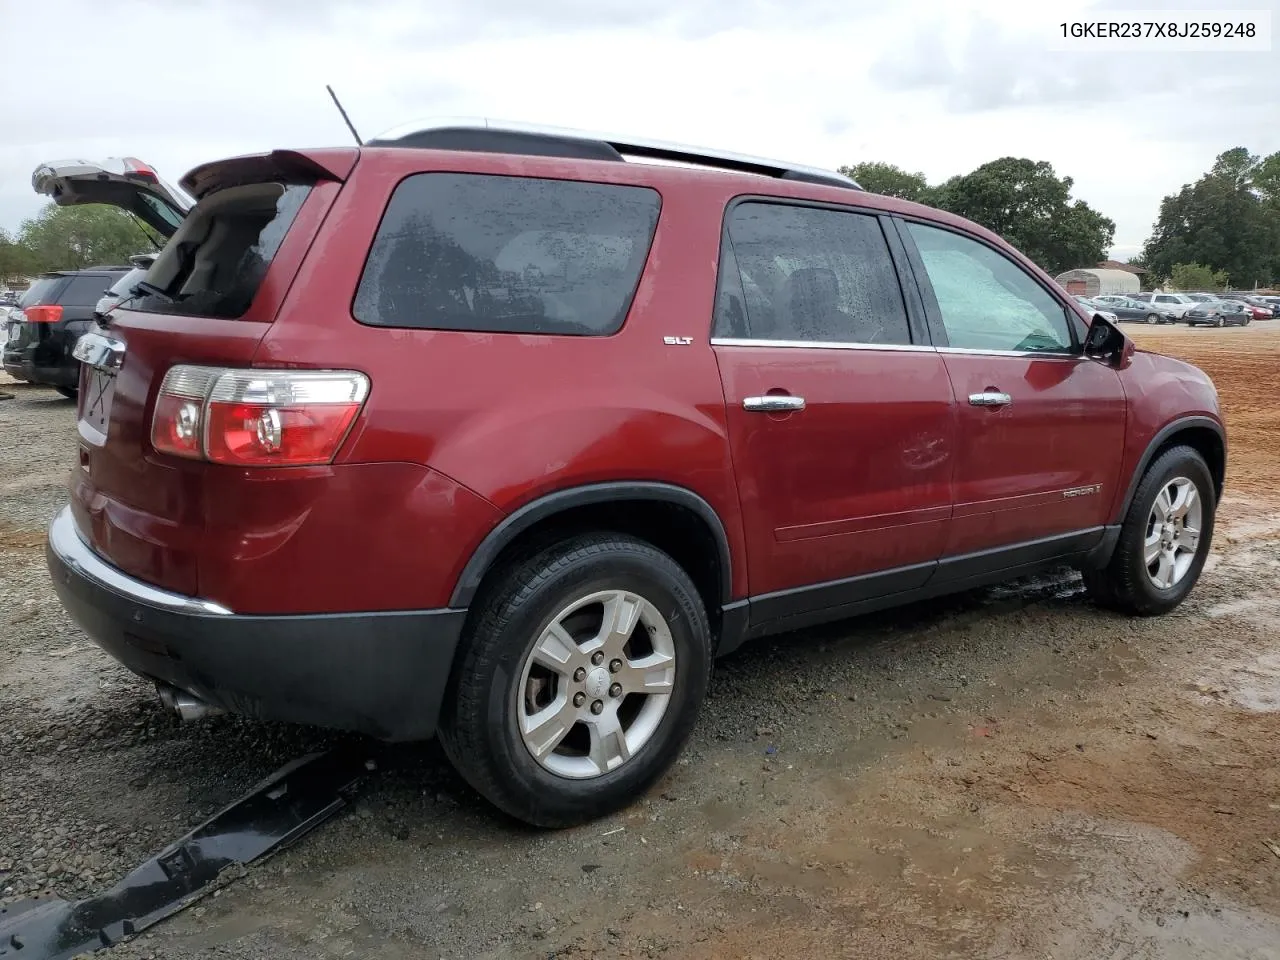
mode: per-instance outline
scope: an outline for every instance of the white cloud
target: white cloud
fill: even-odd
[[[333,82],[364,137],[417,116],[479,114],[679,140],[827,166],[873,159],[893,162],[940,180],[1007,154],[1045,160],[1076,180],[1075,194],[1117,221],[1116,252],[1136,253],[1157,214],[1160,198],[1199,176],[1222,150],[1242,143],[1255,152],[1280,150],[1280,77],[1273,54],[1129,54],[1113,57],[1048,52],[1048,29],[1088,7],[1084,0],[1057,0],[1051,9],[1022,0],[901,0],[889,6],[867,0],[650,0],[438,0],[426,5],[403,0],[196,0],[182,5],[154,0],[62,0],[56,30],[41,7],[27,0],[1,0],[7,43],[0,92],[0,225],[11,229],[41,206],[28,181],[38,162],[68,156],[136,155],[154,164],[171,179],[205,159],[278,147],[345,143],[348,135],[323,88]]]

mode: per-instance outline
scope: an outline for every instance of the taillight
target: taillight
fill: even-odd
[[[45,305],[43,306],[31,306],[24,309],[25,321],[33,323],[56,323],[62,319],[63,307],[59,305]]]
[[[369,393],[369,379],[362,373],[347,371],[300,371],[232,369],[180,365],[169,369],[163,381],[153,417],[152,442],[157,452],[239,466],[297,466],[329,463],[337,453]]]
[[[159,179],[153,168],[149,165],[144,163],[136,158],[127,157],[123,159],[124,175],[129,178],[155,182]]]

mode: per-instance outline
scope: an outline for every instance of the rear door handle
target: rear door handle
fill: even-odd
[[[970,394],[968,398],[970,405],[988,407],[1002,407],[1011,403],[1011,396],[1007,393],[996,391],[986,391]]]
[[[788,395],[768,395],[744,398],[743,403],[744,410],[756,412],[773,412],[800,411],[805,409],[805,401],[803,397]]]

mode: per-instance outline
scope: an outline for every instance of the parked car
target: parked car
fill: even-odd
[[[1248,305],[1233,301],[1223,301],[1198,305],[1184,316],[1185,323],[1192,326],[1203,325],[1221,327],[1231,325],[1248,325],[1252,318],[1252,311]]]
[[[625,806],[657,780],[680,753],[707,692],[711,663],[747,640],[984,585],[1065,562],[1077,565],[1098,602],[1136,616],[1174,610],[1196,583],[1210,547],[1225,468],[1225,434],[1212,381],[1194,366],[1142,350],[991,231],[947,212],[867,192],[837,173],[694,148],[487,122],[400,128],[359,147],[275,152],[203,164],[180,181],[197,201],[147,273],[142,293],[76,347],[87,368],[70,502],[51,523],[47,555],[54,589],[89,637],[179,705],[356,730],[391,741],[439,737],[464,778],[502,810],[538,826],[571,825]],[[627,162],[627,154],[700,166]]]
[[[60,271],[42,274],[19,301],[19,312],[8,319],[8,336],[3,348],[3,368],[10,376],[33,383],[54,386],[64,397],[75,398],[78,389],[80,362],[74,355],[74,349],[80,337],[93,325],[95,304],[111,285],[131,270],[126,266],[108,266],[76,271]]]
[[[1187,293],[1187,297],[1197,303],[1210,303],[1219,301],[1221,298],[1221,294],[1197,293]]]
[[[1101,315],[1108,321],[1113,323],[1117,322],[1117,318],[1116,314],[1112,312],[1108,304],[1101,303],[1096,300],[1081,296],[1076,296],[1075,299],[1091,316],[1095,314]]]
[[[7,330],[7,321],[12,313],[17,312],[19,296],[17,293],[7,291],[0,295],[0,332]]]
[[[1164,305],[1158,305],[1144,302],[1125,297],[1110,296],[1105,299],[1106,306],[1118,320],[1140,320],[1149,324],[1176,323],[1179,318],[1176,312]]]
[[[1252,318],[1260,320],[1272,319],[1274,315],[1272,309],[1268,306],[1259,302],[1255,302],[1258,298],[1248,298],[1229,296],[1224,298],[1224,302],[1237,303],[1246,309]]]
[[[114,309],[122,303],[135,297],[138,283],[145,278],[147,271],[157,257],[153,254],[131,256],[132,269],[117,280],[96,303],[94,309],[94,318],[100,322]]]
[[[1182,319],[1186,313],[1197,305],[1196,301],[1184,294],[1178,293],[1163,293],[1157,292],[1152,294],[1149,303],[1158,309],[1166,310],[1175,314],[1178,319]]]

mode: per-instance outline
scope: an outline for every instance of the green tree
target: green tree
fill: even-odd
[[[1070,194],[1074,181],[1069,177],[1058,177],[1050,163],[1022,158],[1005,157],[982,165],[969,174],[951,178],[934,190],[931,203],[974,221],[999,234],[1051,274],[1092,265],[1104,259],[1114,238],[1115,223],[1081,200],[1072,200]]]
[[[50,202],[35,218],[22,222],[18,242],[31,254],[36,270],[78,269],[91,266],[125,263],[130,255],[153,249],[147,233],[132,217],[120,209],[109,205],[95,204],[61,207]]]
[[[1179,290],[1213,292],[1224,290],[1228,283],[1228,276],[1225,271],[1215,271],[1204,265],[1196,263],[1180,263],[1174,265],[1171,271],[1170,282],[1173,287]]]
[[[924,173],[906,171],[894,164],[873,161],[840,167],[839,172],[854,179],[866,190],[873,193],[924,203],[929,203],[930,188]]]
[[[1159,217],[1143,251],[1151,270],[1161,277],[1170,278],[1177,264],[1202,264],[1215,271],[1224,271],[1236,287],[1250,287],[1280,277],[1280,153],[1261,159],[1239,146],[1221,154],[1206,175],[1162,200]]]
[[[0,283],[25,277],[37,272],[35,260],[28,249],[16,241],[4,231],[0,229]]]

